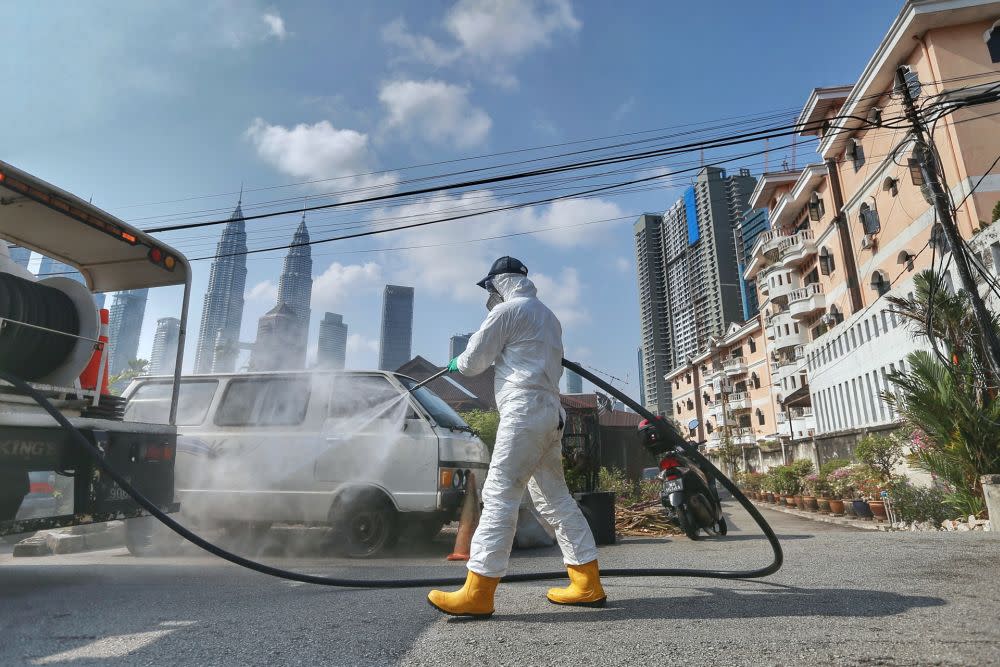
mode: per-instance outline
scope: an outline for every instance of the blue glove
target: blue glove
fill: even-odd
[[[459,372],[458,363],[457,364],[458,357],[451,359],[448,365],[448,372],[452,373]]]

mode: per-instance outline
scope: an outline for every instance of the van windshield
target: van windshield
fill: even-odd
[[[422,387],[411,393],[415,398],[432,417],[437,424],[446,428],[466,430],[471,430],[467,423],[442,399],[426,387]],[[417,384],[414,380],[403,377],[398,377],[399,381],[409,390]]]
[[[145,423],[168,424],[172,389],[172,384],[169,380],[160,382],[147,382],[140,385],[130,397],[125,412],[125,420]],[[218,386],[218,380],[182,380],[180,386],[176,423],[180,426],[188,426],[201,424],[205,418]]]

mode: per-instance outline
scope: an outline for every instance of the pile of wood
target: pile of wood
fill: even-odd
[[[616,505],[615,512],[616,531],[619,535],[628,536],[658,536],[679,535],[683,532],[674,524],[669,521],[663,507],[658,500],[643,501],[630,505]]]

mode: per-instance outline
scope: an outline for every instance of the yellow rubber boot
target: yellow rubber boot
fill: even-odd
[[[485,577],[469,570],[465,584],[459,591],[447,592],[432,590],[428,595],[428,602],[440,611],[453,616],[474,617],[490,617],[494,612],[494,594],[500,578]]]
[[[555,588],[549,589],[547,596],[550,601],[556,604],[592,607],[604,607],[606,603],[606,596],[601,585],[597,560],[580,565],[566,565],[571,584],[565,588]]]

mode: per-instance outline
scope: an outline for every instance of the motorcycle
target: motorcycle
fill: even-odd
[[[655,426],[646,419],[639,424],[640,437],[647,450],[660,458],[658,479],[662,482],[660,497],[661,503],[669,517],[678,524],[688,538],[694,540],[700,539],[702,530],[709,535],[726,535],[728,528],[722,512],[721,503],[715,483],[702,468],[686,455],[686,449],[697,449],[698,443],[680,438],[671,443],[664,442]],[[693,430],[698,426],[698,420],[692,420],[688,427]]]

